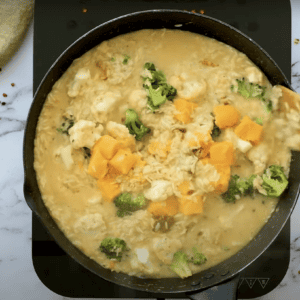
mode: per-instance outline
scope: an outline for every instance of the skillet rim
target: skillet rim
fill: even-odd
[[[87,267],[77,256],[75,258],[76,250],[72,256],[67,249],[66,251],[66,246],[62,246],[61,238],[56,237],[53,233],[55,229],[45,225],[39,213],[36,204],[32,198],[30,201],[31,196],[36,197],[39,191],[34,191],[31,178],[29,178],[28,169],[28,155],[26,146],[28,145],[28,134],[29,136],[28,126],[33,111],[37,105],[38,94],[48,78],[51,72],[64,56],[81,41],[89,37],[92,33],[96,32],[106,26],[113,24],[118,21],[145,14],[178,13],[192,16],[191,23],[195,21],[200,20],[199,17],[213,21],[233,31],[242,36],[256,46],[280,73],[283,78],[285,86],[293,90],[286,77],[277,64],[265,50],[249,37],[242,32],[230,25],[222,21],[202,14],[187,12],[181,10],[169,9],[153,9],[126,14],[110,20],[97,26],[80,37],[64,50],[51,66],[39,85],[35,93],[34,98],[29,111],[26,123],[23,147],[23,162],[25,174],[24,193],[27,202],[30,207],[41,220],[46,229],[60,246],[76,261],[94,273],[101,277],[114,283],[139,290],[153,292],[158,292],[157,287],[153,291],[150,282],[148,283],[149,287],[147,289],[139,287],[140,286],[138,282],[119,282],[115,277],[110,274],[105,274],[108,276],[99,275],[99,271],[95,271],[92,267]],[[189,278],[183,280],[179,278],[167,278],[172,280],[173,284],[176,284],[179,289],[175,291],[171,290],[159,292],[172,293],[185,292],[194,291],[212,286],[218,284],[231,278],[244,269],[263,253],[275,239],[290,216],[296,204],[299,193],[299,186],[298,188],[297,195],[292,204],[285,220],[276,233],[264,249],[260,251],[260,254],[247,263],[241,268],[224,276],[216,283],[212,284],[212,280],[206,280],[206,285],[191,287],[192,280],[189,280],[198,274],[209,273],[211,269],[215,269],[216,266],[196,274]],[[233,256],[225,261],[225,262],[235,257],[256,240],[256,236],[250,243]],[[181,281],[190,282],[190,288],[181,288],[180,285]],[[75,248],[84,256],[87,257],[66,238],[62,232],[59,233]],[[151,281],[154,279],[141,279],[144,281]],[[123,274],[109,271],[110,273],[119,274]],[[182,27],[178,28],[173,27],[182,31]],[[264,227],[263,227],[257,235],[261,233]],[[96,265],[101,267],[102,269],[107,270],[102,267],[96,263]],[[127,276],[136,278],[136,277],[125,274]],[[50,217],[54,223],[54,220]]]

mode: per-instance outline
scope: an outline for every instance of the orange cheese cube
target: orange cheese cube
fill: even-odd
[[[242,120],[240,124],[235,128],[235,134],[242,139],[248,141],[255,143],[257,143],[261,140],[263,131],[263,126],[260,125],[255,122],[254,122],[247,116],[245,116]]]
[[[186,195],[188,195],[188,193],[190,190],[190,186],[189,181],[183,181],[178,187],[178,189],[183,196]]]
[[[115,155],[109,162],[110,166],[111,165],[117,170],[123,174],[127,174],[132,167],[133,167],[137,160],[137,159],[136,155],[132,154],[130,150],[128,149],[119,149],[117,153]]]
[[[238,110],[234,107],[230,105],[219,105],[214,108],[213,111],[215,115],[215,122],[217,126],[221,129],[223,129],[235,126],[239,121],[240,117],[240,114]]]
[[[108,162],[102,155],[100,151],[95,151],[98,149],[95,149],[92,153],[89,164],[88,169],[88,174],[96,178],[103,178],[106,174],[108,170],[107,166]]]
[[[118,196],[121,192],[120,188],[118,183],[111,179],[99,179],[97,182],[97,184],[100,189],[103,199],[108,202],[112,202],[116,196]]]
[[[158,202],[151,202],[148,207],[147,210],[151,213],[156,216],[173,216],[177,214],[179,210],[179,204],[177,199],[174,195],[169,197],[164,201]]]
[[[180,112],[176,114],[173,117],[184,124],[190,123],[192,120],[192,118],[190,116],[194,110],[197,106],[197,104],[196,103],[187,101],[183,99],[177,99],[174,103],[176,110]]]
[[[210,163],[214,165],[219,164],[232,165],[234,162],[234,147],[232,143],[227,141],[223,141],[225,142],[216,142],[211,146],[209,151],[210,155]]]
[[[93,152],[94,151],[97,149],[99,149],[99,150],[105,159],[110,160],[117,152],[120,148],[120,145],[117,140],[112,137],[108,135],[104,135],[97,141],[93,148]]]
[[[198,196],[198,201],[196,202],[189,200],[185,198],[180,198],[179,201],[179,212],[184,213],[182,214],[188,215],[199,214],[203,212],[204,201],[202,196]]]
[[[191,122],[192,120],[189,114],[187,113],[178,113],[180,114],[176,114],[175,113],[174,118],[177,120],[183,123],[183,124],[187,124]]]
[[[221,194],[227,191],[231,175],[231,171],[230,166],[226,165],[221,165],[215,164],[217,165],[214,165],[220,175],[220,179],[216,182],[213,182],[214,188],[215,186],[215,191],[217,194]]]
[[[168,140],[168,142],[163,144],[163,143],[155,141],[150,143],[148,147],[148,151],[149,153],[154,155],[158,155],[161,157],[167,157],[168,153],[169,153],[171,148],[172,140]]]

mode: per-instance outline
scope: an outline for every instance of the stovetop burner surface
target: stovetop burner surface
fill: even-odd
[[[60,54],[79,37],[96,26],[111,19],[128,13],[151,9],[176,9],[200,12],[200,10],[204,10],[206,15],[219,19],[234,26],[250,37],[264,48],[277,63],[287,77],[291,79],[291,9],[289,0],[231,0],[188,0],[184,1],[134,0],[125,1],[116,0],[35,0],[34,32],[34,92],[48,70]],[[33,213],[32,232],[32,249],[33,263],[37,274],[43,283],[50,289],[56,293],[67,297],[114,298],[186,298],[185,294],[156,294],[138,291],[116,285],[100,278],[84,268],[67,255],[55,242],[45,229],[37,217]],[[281,282],[288,268],[290,256],[290,221],[288,221],[280,234],[270,247],[253,263],[242,272],[238,290],[238,299],[244,299],[256,298],[270,292]]]

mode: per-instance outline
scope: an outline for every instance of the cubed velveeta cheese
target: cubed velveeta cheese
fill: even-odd
[[[103,199],[108,202],[112,202],[113,201],[115,197],[119,195],[121,191],[118,183],[117,183],[112,179],[99,179],[97,182],[97,184],[100,189]]]
[[[168,140],[168,142],[164,144],[160,142],[156,141],[151,142],[148,147],[148,151],[149,153],[154,155],[158,155],[161,157],[166,157],[170,151],[172,142],[172,140]]]
[[[160,202],[153,202],[151,201],[147,209],[149,212],[156,216],[173,216],[177,214],[179,210],[179,203],[175,195],[169,197],[165,200]]]
[[[97,149],[95,149],[92,153],[89,164],[88,169],[88,174],[98,179],[99,178],[103,178],[106,174],[108,170],[107,166],[108,162],[102,155],[100,151]]]
[[[226,165],[220,165],[216,164],[215,167],[220,176],[220,178],[217,182],[213,182],[214,188],[215,186],[215,191],[217,194],[221,194],[227,191],[231,175],[231,171],[230,166]]]
[[[252,142],[252,143],[256,144],[260,142],[262,138],[263,128],[264,127],[260,125],[253,121],[247,116],[245,116],[242,120],[240,124],[236,127],[234,132],[237,136],[243,140]]]
[[[174,103],[176,110],[180,113],[175,113],[174,116],[175,119],[183,123],[184,124],[190,123],[192,120],[191,115],[194,110],[197,106],[197,104],[193,102],[188,101],[183,99],[178,99],[174,101]]]
[[[95,151],[96,149],[100,149],[99,150],[105,159],[109,160],[113,158],[113,157],[117,152],[120,148],[120,145],[117,140],[112,137],[108,135],[104,135],[98,140],[94,146],[92,151]]]
[[[198,196],[197,198],[197,202],[195,202],[191,200],[186,199],[185,197],[179,199],[179,212],[180,212],[186,215],[190,215],[199,214],[203,212],[204,201],[202,196]]]
[[[240,114],[238,110],[234,107],[230,105],[219,105],[214,108],[213,111],[215,115],[215,122],[217,126],[221,129],[223,129],[235,126],[239,121],[240,117]]]
[[[183,196],[186,195],[188,195],[188,193],[190,190],[190,185],[189,181],[183,181],[180,185],[179,183],[178,189]]]
[[[210,163],[214,165],[219,164],[232,165],[234,162],[234,147],[232,143],[228,141],[223,141],[225,142],[216,142],[211,146],[209,151],[210,153]]]
[[[137,161],[137,156],[131,153],[132,152],[128,149],[119,149],[117,153],[115,155],[109,162],[110,166],[111,165],[117,170],[123,174],[127,174]]]

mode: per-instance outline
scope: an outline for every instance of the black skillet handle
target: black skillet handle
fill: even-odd
[[[228,281],[224,283],[199,292],[192,292],[186,293],[187,297],[188,297],[193,300],[233,300],[237,299],[237,293],[238,285],[240,277],[240,274],[237,274],[237,275]]]

